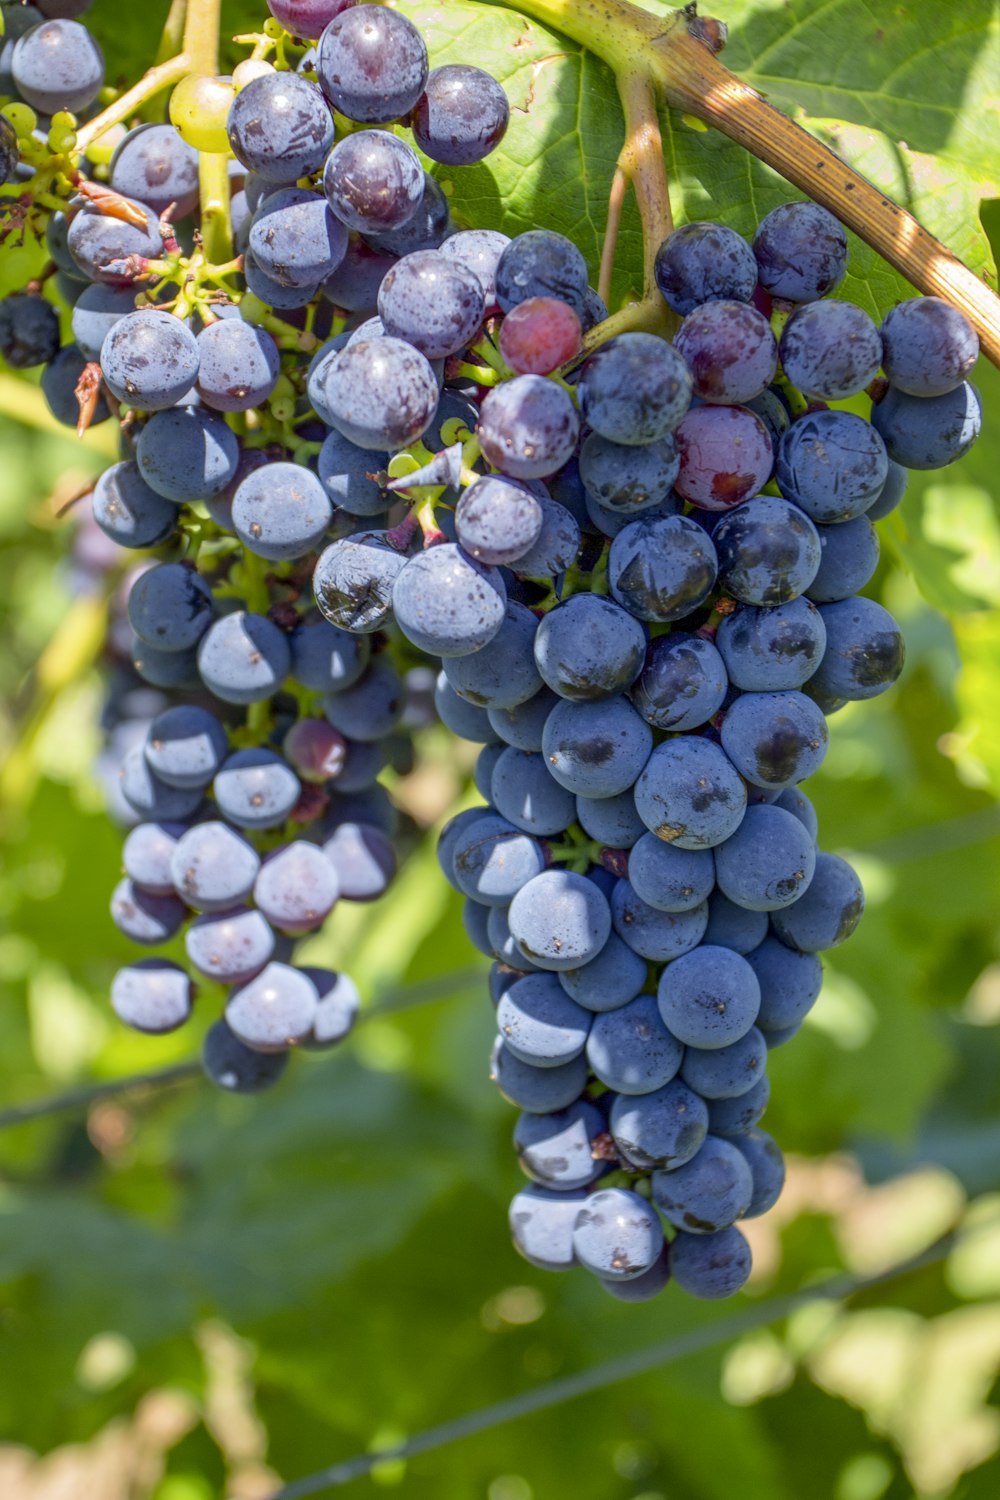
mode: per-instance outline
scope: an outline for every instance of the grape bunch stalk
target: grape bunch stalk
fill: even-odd
[[[71,165],[91,52],[80,43],[44,98],[15,48],[4,160],[34,183],[25,214],[44,212],[54,277],[0,303],[0,351],[18,367],[43,364],[42,387],[55,417],[74,426],[119,419],[123,454],[93,489],[93,523],[117,547],[157,551],[130,572],[111,633],[117,668],[110,741],[124,752],[117,788],[130,823],[112,916],[129,938],[157,948],[182,931],[190,967],[226,987],[224,1015],[207,1034],[205,1067],[223,1087],[253,1091],[276,1081],[291,1046],[326,1047],[347,1034],[359,1003],[348,975],[295,964],[295,941],[322,926],[338,901],[378,897],[396,868],[397,822],[379,774],[412,758],[432,676],[435,713],[456,737],[482,745],[474,777],[483,801],[449,821],[438,842],[443,875],[464,897],[467,935],[488,958],[497,1029],[491,1075],[519,1114],[513,1146],[529,1182],[510,1205],[514,1245],[535,1266],[585,1268],[619,1299],[642,1301],[673,1281],[695,1297],[731,1296],[752,1269],[739,1221],[766,1212],[782,1191],[783,1155],[759,1123],[769,1102],[768,1051],[792,1040],[821,991],[821,953],[849,939],[863,913],[863,888],[846,860],[817,848],[817,816],[801,784],[823,764],[831,713],[887,691],[904,668],[903,636],[888,611],[862,593],[879,563],[877,523],[901,503],[909,469],[939,469],[966,453],[981,429],[976,332],[942,297],[912,297],[875,321],[835,295],[847,268],[843,225],[812,201],[780,204],[747,240],[717,223],[689,222],[648,248],[653,297],[610,317],[580,248],[545,226],[510,237],[489,226],[453,222],[448,197],[423,160],[461,169],[498,148],[510,113],[502,87],[477,66],[431,67],[421,33],[399,11],[340,0],[273,0],[271,17],[230,80],[194,74],[177,84],[165,123],[97,137],[88,169]],[[127,965],[111,987],[116,1013],[141,1031],[171,1030],[190,1014],[194,986],[185,967],[156,956]],[[212,260],[221,161],[236,256]],[[73,343],[63,346],[49,284],[72,306]],[[37,186],[46,173],[73,193],[63,202]]]

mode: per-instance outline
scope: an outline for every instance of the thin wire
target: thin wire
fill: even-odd
[[[266,1500],[301,1500],[325,1489],[343,1486],[368,1474],[381,1465],[443,1448],[464,1438],[490,1430],[527,1415],[538,1413],[735,1339],[745,1333],[781,1321],[801,1307],[818,1300],[844,1300],[943,1260],[955,1246],[979,1232],[1000,1227],[1000,1216],[960,1231],[953,1231],[922,1252],[880,1272],[865,1276],[836,1275],[805,1289],[767,1301],[742,1313],[702,1326],[627,1355],[610,1360],[426,1429],[403,1442],[357,1455],[292,1482],[266,1496]]]
[[[204,1081],[206,1077],[200,1062],[193,1060],[166,1066],[160,1069],[137,1073],[48,1096],[0,1111],[0,1130],[42,1118],[79,1109],[84,1110],[103,1099],[127,1093],[158,1089],[196,1081]],[[483,969],[470,967],[437,980],[429,980],[387,991],[359,1013],[358,1024],[390,1014],[402,1012],[458,993],[483,979]]]

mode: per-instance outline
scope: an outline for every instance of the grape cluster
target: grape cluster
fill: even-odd
[[[942,467],[963,455],[981,428],[974,332],[957,310],[931,296],[902,302],[877,327],[863,309],[832,297],[846,272],[847,236],[824,208],[794,201],[766,215],[751,243],[710,222],[678,228],[656,255],[656,284],[679,325],[674,337],[600,329],[608,313],[573,242],[543,227],[516,236],[452,222],[447,196],[416,152],[450,168],[480,161],[501,141],[509,113],[502,88],[475,66],[431,68],[420,33],[395,10],[343,0],[271,0],[272,16],[301,40],[296,71],[250,59],[228,80],[185,80],[171,99],[171,122],[124,131],[106,166],[111,198],[86,194],[47,231],[76,342],[61,348],[55,307],[33,290],[0,303],[0,350],[16,366],[45,365],[41,386],[57,418],[75,425],[122,416],[122,456],[94,488],[93,520],[120,547],[164,549],[131,573],[116,627],[119,687],[110,740],[124,751],[116,795],[131,823],[113,919],[136,942],[158,946],[182,931],[191,969],[228,986],[225,1014],[207,1036],[205,1066],[224,1087],[257,1090],[276,1079],[291,1045],[326,1046],[348,1030],[358,999],[347,976],[294,965],[295,939],[320,927],[338,899],[372,900],[395,868],[393,811],[378,776],[407,760],[428,661],[434,663],[436,715],[456,736],[482,745],[474,777],[484,803],[452,818],[439,838],[442,871],[464,898],[468,937],[489,959],[498,1033],[491,1072],[519,1111],[514,1147],[530,1182],[510,1206],[514,1243],[533,1265],[588,1268],[615,1297],[642,1301],[672,1280],[697,1297],[730,1296],[747,1281],[751,1252],[737,1222],[767,1211],[782,1190],[784,1159],[759,1124],[768,1103],[767,1052],[793,1037],[821,991],[821,952],[847,940],[863,913],[862,885],[845,860],[817,848],[817,816],[800,786],[824,761],[828,714],[887,690],[903,669],[903,637],[889,613],[861,593],[879,562],[878,521],[902,501],[908,469]],[[184,251],[198,203],[198,152],[229,146],[237,262],[201,283]],[[187,969],[157,956],[123,968],[112,985],[115,1011],[139,1030],[165,1031],[186,1019],[194,990]],[[53,107],[73,109],[68,82]]]

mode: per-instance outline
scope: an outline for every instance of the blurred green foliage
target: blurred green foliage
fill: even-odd
[[[63,1474],[70,1493],[110,1500],[253,1500],[287,1479],[622,1352],[731,1314],[669,1294],[641,1312],[606,1299],[584,1276],[547,1277],[518,1260],[507,1243],[506,1204],[520,1182],[509,1141],[513,1118],[485,1077],[492,1016],[456,898],[438,877],[429,833],[385,902],[335,917],[309,947],[317,959],[351,968],[367,998],[414,1002],[368,1020],[338,1057],[297,1059],[282,1087],[258,1100],[222,1097],[200,1082],[127,1096],[0,1133],[0,1494],[34,1500]],[[753,1232],[757,1269],[745,1307],[843,1267],[867,1273],[921,1248],[955,1223],[1000,1216],[1000,805],[1000,527],[994,498],[1000,431],[990,420],[980,445],[954,472],[914,477],[901,511],[882,525],[883,563],[871,590],[904,622],[910,659],[896,692],[833,717],[829,759],[811,787],[827,846],[846,853],[863,873],[870,905],[859,934],[828,963],[826,991],[798,1040],[775,1054],[769,1128],[793,1157],[786,1198]],[[762,1500],[994,1499],[1000,1489],[1000,1419],[993,1382],[1000,1359],[1000,1235],[992,1230],[930,1267],[842,1307],[822,1303],[656,1372],[409,1462],[384,1465],[354,1489],[457,1500]],[[33,392],[0,386],[1,759],[17,763],[0,867],[0,1099],[5,1104],[191,1057],[218,1004],[206,993],[192,1027],[166,1039],[129,1036],[109,1016],[107,984],[129,949],[106,915],[121,848],[90,771],[101,743],[98,671],[75,662],[96,606],[70,557],[75,515],[55,516],[107,460],[106,427],[85,446],[34,423]],[[973,208],[997,159],[985,79],[997,45],[993,7],[896,5],[859,74],[852,37],[873,38],[871,8],[853,0],[746,3],[718,4],[733,27],[731,61],[877,176],[879,140],[908,139],[893,160],[939,228],[987,270],[993,262]],[[497,67],[513,95],[539,83],[530,115],[517,112],[505,153],[453,184],[458,216],[511,230],[544,221],[578,235],[592,259],[619,131],[611,79],[538,27],[513,68],[501,55],[524,24],[487,6],[406,4],[429,23],[435,62],[461,55]],[[743,230],[784,193],[774,176],[675,120],[670,163],[678,208],[723,216]],[[90,16],[121,82],[151,53],[165,6],[123,8],[98,0]],[[427,735],[424,782],[401,789],[428,817],[459,785],[463,762],[441,733]],[[900,293],[897,280],[859,249],[848,294],[885,306]],[[927,162],[961,180],[950,203],[935,202]],[[620,291],[635,273],[635,222],[625,220]],[[30,253],[2,251],[4,288],[17,284]],[[1000,375],[980,369],[986,411],[1000,411]],[[248,29],[258,9],[245,3],[224,10],[232,30]]]

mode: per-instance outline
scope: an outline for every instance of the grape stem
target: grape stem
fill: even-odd
[[[133,115],[150,99],[179,81],[190,71],[188,59],[183,52],[150,68],[134,86],[121,95],[97,115],[77,130],[76,152],[82,157],[90,145],[112,127]]]
[[[656,209],[647,199],[657,196],[663,167],[653,163],[653,140],[660,137],[655,105],[658,96],[672,108],[706,121],[833,213],[921,292],[942,297],[958,307],[977,329],[984,354],[1000,368],[1000,299],[962,262],[903,209],[724,66],[700,36],[706,22],[682,10],[663,19],[625,0],[505,0],[508,8],[535,19],[570,37],[604,60],[615,71],[626,112],[626,150],[631,139],[635,150],[630,176],[642,214],[647,274],[659,242],[650,243]],[[644,122],[648,133],[635,135],[638,121]]]

